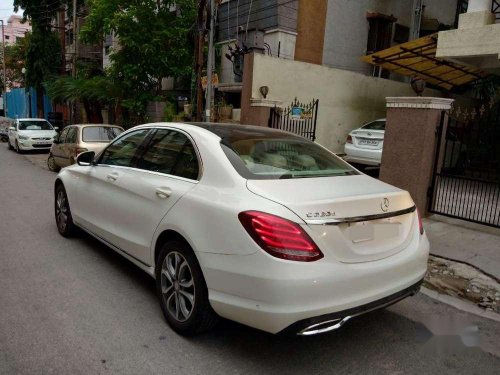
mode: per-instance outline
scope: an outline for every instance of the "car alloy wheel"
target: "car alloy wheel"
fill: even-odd
[[[68,206],[66,197],[63,190],[59,190],[57,195],[56,202],[56,220],[58,227],[60,231],[64,232],[67,226],[68,218]]]
[[[208,289],[201,269],[193,250],[184,240],[172,240],[164,243],[158,255],[155,272],[156,285],[157,293],[162,311],[170,327],[181,335],[190,336],[209,330],[218,322],[218,316],[211,307],[208,297]]]
[[[165,305],[169,314],[173,318],[179,322],[185,322],[191,315],[195,306],[195,287],[192,273],[188,263],[184,256],[178,252],[172,251],[164,259],[161,270],[161,290]]]
[[[70,208],[67,195],[63,185],[61,184],[57,186],[55,194],[55,217],[58,230],[61,235],[65,237],[70,237],[74,233],[75,229],[73,222]]]

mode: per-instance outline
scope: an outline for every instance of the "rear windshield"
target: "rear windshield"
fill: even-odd
[[[52,126],[49,122],[45,121],[20,121],[19,124],[19,130],[53,130]]]
[[[264,132],[257,136],[247,135],[247,137],[231,137],[223,138],[221,144],[224,151],[238,173],[248,179],[285,179],[341,176],[358,174],[349,165],[333,154],[315,143],[300,137],[277,133],[267,136]]]
[[[363,125],[363,129],[372,130],[385,130],[386,121],[381,120],[377,120],[377,121],[372,122],[364,126]]]
[[[115,138],[124,131],[120,127],[84,127],[82,134],[82,142],[109,142]]]

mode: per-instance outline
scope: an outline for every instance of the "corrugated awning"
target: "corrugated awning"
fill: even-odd
[[[437,33],[408,42],[362,57],[362,61],[375,65],[396,73],[406,76],[418,77],[433,85],[449,90],[455,87],[470,83],[488,75],[479,69],[459,64],[442,59],[436,58],[437,38]]]

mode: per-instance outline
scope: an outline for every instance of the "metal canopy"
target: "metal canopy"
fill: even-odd
[[[375,65],[387,70],[406,76],[418,77],[433,85],[449,90],[453,89],[454,87],[464,85],[486,76],[484,72],[479,69],[444,60],[436,57],[437,41],[437,33],[408,42],[362,57],[362,61]]]

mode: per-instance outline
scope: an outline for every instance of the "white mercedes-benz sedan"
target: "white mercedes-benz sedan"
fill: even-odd
[[[134,127],[119,136],[98,155],[91,151],[80,154],[75,165],[62,169],[55,182],[55,215],[58,231],[64,236],[73,235],[77,226],[100,240],[155,278],[158,298],[166,320],[179,334],[192,335],[211,328],[221,316],[268,332],[310,335],[335,330],[353,317],[394,303],[417,292],[426,271],[429,245],[414,203],[408,193],[365,175],[319,145],[296,135],[262,127],[216,124],[155,123]]]
[[[380,166],[382,157],[384,139],[385,133],[386,119],[378,119],[350,132],[347,138],[344,148],[345,155],[344,160],[351,163],[355,163],[372,166]]]

